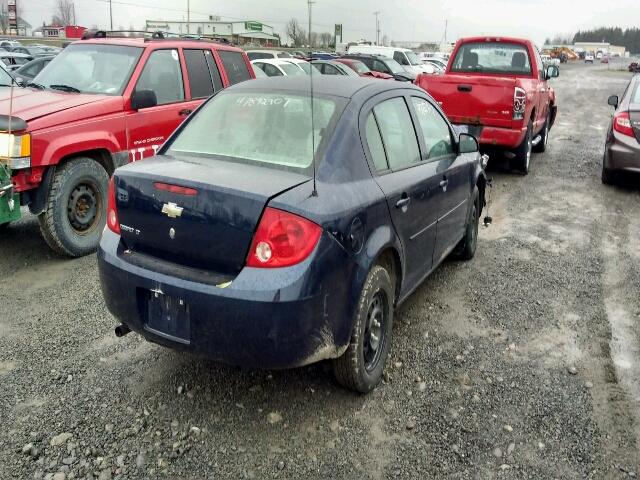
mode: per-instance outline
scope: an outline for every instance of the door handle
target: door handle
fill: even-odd
[[[441,180],[439,184],[440,188],[442,188],[444,192],[445,191],[446,191],[449,181],[445,178],[446,179]]]
[[[182,116],[187,116],[191,114],[193,110],[186,108],[180,111],[179,110],[179,115]]]
[[[400,209],[405,208],[409,205],[411,201],[411,200],[410,196],[409,198],[406,193],[404,193],[401,199],[396,202],[396,208]]]
[[[463,92],[471,92],[473,87],[470,85],[458,85],[457,87],[458,91]]]

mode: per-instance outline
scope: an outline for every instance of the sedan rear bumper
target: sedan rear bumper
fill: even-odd
[[[612,135],[610,135],[605,148],[604,161],[604,168],[613,171],[628,171],[640,173],[640,144],[635,138],[626,136],[614,131]]]
[[[181,279],[128,263],[120,242],[120,237],[107,230],[103,235],[98,252],[100,280],[107,307],[118,320],[150,341],[175,349],[193,352],[221,362],[257,368],[290,368],[340,356],[348,345],[351,330],[352,308],[344,281],[356,271],[332,237],[325,234],[313,254],[304,262],[293,267],[278,269],[244,268],[230,285],[218,286]],[[151,296],[159,296],[183,302],[189,312],[178,320],[189,324],[186,335],[175,336],[158,330],[153,308],[149,307]],[[320,255],[323,265],[331,265],[322,279],[319,270],[310,267]],[[345,280],[337,280],[333,275],[340,275]]]

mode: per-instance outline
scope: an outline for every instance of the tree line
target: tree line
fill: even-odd
[[[296,47],[301,47],[305,46],[329,48],[330,47],[335,47],[334,42],[334,35],[329,32],[313,32],[309,35],[306,29],[294,18],[289,21],[286,26],[286,33],[291,41],[291,46]]]
[[[582,31],[578,31],[573,38],[573,42],[606,42],[618,46],[624,46],[626,50],[632,53],[640,53],[640,28],[629,28],[624,30],[618,27],[603,27],[597,29]]]

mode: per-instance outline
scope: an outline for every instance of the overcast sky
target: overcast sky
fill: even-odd
[[[315,0],[313,11],[314,31],[333,31],[334,23],[343,23],[344,41],[355,41],[362,38],[375,39],[375,22],[374,11],[380,11],[381,36],[386,34],[391,40],[420,41],[441,41],[447,19],[449,23],[447,38],[452,41],[461,36],[480,34],[511,35],[528,37],[539,43],[557,34],[571,34],[580,29],[602,26],[619,26],[623,28],[640,25],[639,0],[585,0],[579,1],[559,0],[355,0]],[[293,17],[307,23],[307,0],[228,0],[224,1],[190,0],[191,16],[193,20],[206,19],[210,14],[219,15],[225,20],[256,20],[273,26],[278,33],[283,34],[286,22]],[[186,20],[187,0],[112,0],[114,26],[142,28],[147,20]],[[109,28],[109,0],[75,0],[78,25]],[[23,16],[35,27],[50,19],[55,9],[56,0],[18,0],[22,5]]]

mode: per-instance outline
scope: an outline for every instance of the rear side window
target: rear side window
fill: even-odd
[[[449,126],[437,110],[427,100],[417,97],[412,97],[412,102],[414,106],[420,127],[423,134],[427,153],[427,159],[431,159],[453,154],[454,150]]]
[[[219,53],[228,78],[231,85],[247,80],[251,78],[249,71],[244,59],[243,55],[239,52],[220,50]]]
[[[204,50],[192,50],[184,50],[184,54],[187,71],[191,88],[191,95],[193,99],[208,97],[214,93],[214,88],[212,79],[205,56]]]
[[[464,44],[459,48],[453,61],[451,70],[455,72],[473,72],[502,74],[525,75],[532,75],[531,64],[528,51],[524,45],[505,42],[474,42]]]
[[[137,83],[136,90],[151,90],[155,92],[157,99],[158,105],[168,104],[184,100],[184,88],[181,69],[177,50],[173,49],[157,50],[151,53]]]
[[[393,57],[393,59],[397,61],[399,64],[404,65],[409,65],[408,61],[403,53],[399,51],[395,51]]]
[[[404,98],[398,97],[383,102],[374,107],[375,116],[378,121],[387,156],[389,166],[392,170],[396,170],[404,168],[420,162],[420,156],[418,144],[412,120]]]
[[[371,112],[367,118],[365,135],[374,166],[377,171],[387,170],[389,168],[387,162],[381,135],[373,112]]]
[[[328,64],[324,64],[323,67],[323,74],[328,75],[341,75],[341,73],[337,68],[332,65]]]
[[[218,66],[212,53],[210,50],[205,50],[205,58],[207,62],[208,67],[213,80],[214,89],[215,93],[223,88],[223,84],[218,67]]]

